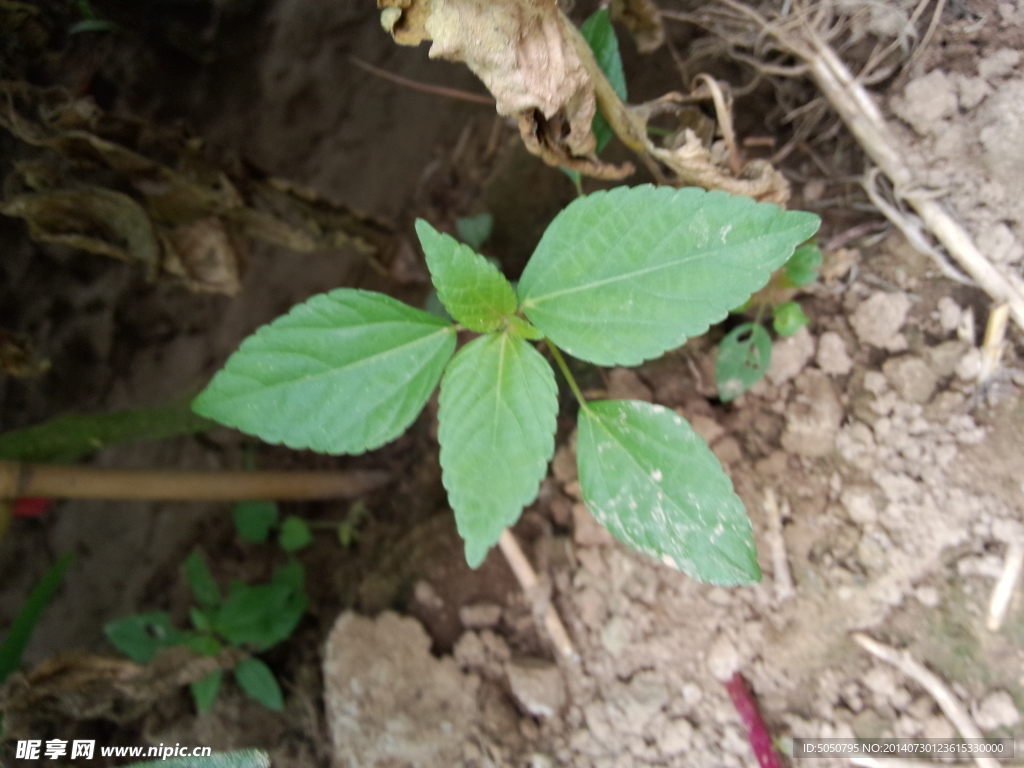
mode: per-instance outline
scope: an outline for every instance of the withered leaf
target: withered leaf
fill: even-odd
[[[24,219],[28,223],[31,236],[39,242],[68,246],[92,253],[145,264],[154,275],[159,263],[160,249],[152,224],[144,209],[127,195],[98,187],[84,186],[80,189],[24,194],[12,197],[0,204],[0,213]]]
[[[658,9],[653,0],[611,0],[610,9],[613,20],[622,23],[632,34],[638,50],[642,53],[650,53],[658,49],[665,42],[665,31],[663,22]]]
[[[180,131],[160,128],[140,120],[107,115],[88,99],[73,100],[58,89],[37,89],[27,84],[0,81],[0,125],[26,144],[45,151],[20,164],[5,183],[6,199],[0,206],[0,212],[27,220],[33,239],[145,264],[152,275],[165,274],[181,278],[190,289],[232,294],[239,289],[247,239],[259,239],[299,251],[354,247],[374,259],[388,256],[396,245],[392,229],[376,220],[271,179],[254,179],[248,168],[216,166],[204,159],[201,142]]]
[[[586,67],[582,63],[567,27],[572,25],[561,15],[556,0],[377,0],[380,8],[401,9],[403,14],[395,20],[392,12],[392,33],[399,44],[414,45],[423,40],[433,40],[429,56],[463,62],[476,74],[495,98],[498,114],[517,118],[526,147],[549,163],[603,178],[621,178],[633,171],[631,167],[618,168],[603,163],[595,156],[596,142],[591,129],[596,107],[593,83]]]

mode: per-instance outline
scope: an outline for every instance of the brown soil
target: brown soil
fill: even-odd
[[[944,278],[896,233],[829,254],[825,279],[797,297],[812,326],[777,344],[769,378],[730,407],[715,399],[709,341],[701,340],[640,369],[593,375],[593,386],[679,409],[723,460],[753,520],[765,580],[756,588],[731,590],[704,586],[611,542],[580,507],[572,454],[572,420],[565,410],[553,472],[515,530],[543,577],[547,594],[524,596],[496,550],[477,572],[467,569],[440,483],[433,406],[401,440],[360,459],[332,459],[263,446],[231,432],[105,449],[92,462],[101,467],[239,468],[250,452],[260,468],[376,467],[392,473],[394,485],[363,500],[373,513],[354,549],[344,550],[326,533],[303,555],[311,606],[294,637],[265,656],[285,687],[285,713],[269,713],[228,687],[210,714],[196,718],[185,690],[130,722],[41,720],[34,738],[95,738],[101,745],[183,744],[270,749],[275,766],[751,766],[757,764],[721,680],[738,670],[748,679],[774,737],[955,735],[951,724],[919,685],[861,650],[849,637],[857,629],[908,651],[946,681],[988,734],[1024,736],[1024,613],[1019,590],[1000,632],[985,629],[988,600],[1010,540],[1023,534],[1024,378],[1012,344],[997,377],[981,390],[976,385],[978,333],[964,330],[988,317],[987,297]],[[397,48],[382,32],[372,3],[224,2],[221,19],[160,4],[167,17],[99,46],[71,45],[62,82],[89,80],[106,107],[166,123],[183,120],[205,139],[212,157],[236,157],[392,222],[405,233],[416,215],[450,227],[456,217],[490,210],[497,221],[487,252],[517,274],[548,220],[574,196],[569,181],[522,151],[515,131],[483,107],[417,93],[374,78],[350,63],[350,55],[408,77],[478,92],[481,86],[461,67],[426,60],[426,50]],[[137,267],[30,243],[19,222],[3,219],[5,258],[0,264],[0,326],[24,334],[53,367],[36,380],[0,378],[0,429],[15,429],[57,416],[165,403],[196,391],[247,334],[308,296],[338,286],[368,287],[423,301],[422,266],[410,257],[402,284],[380,277],[353,251],[295,254],[267,246],[253,248],[242,291],[234,298],[195,295],[174,284],[151,284]],[[190,601],[180,564],[198,546],[221,582],[265,579],[281,556],[272,547],[244,545],[235,537],[227,505],[64,502],[42,519],[17,519],[0,544],[0,635],[41,573],[63,552],[78,555],[62,589],[36,631],[24,662],[31,666],[67,652],[114,655],[102,632],[103,623],[131,613],[168,609],[184,626]],[[933,46],[884,95],[926,165],[925,175],[973,230],[984,250],[1019,280],[1024,249],[1021,12],[1009,3],[953,3]],[[794,162],[795,204],[823,213],[823,242],[866,217],[831,208],[812,164]],[[636,93],[652,97],[678,86],[668,53],[641,59],[625,41],[627,72]],[[558,607],[581,658],[577,665],[557,665],[531,612],[538,597]],[[348,503],[284,504],[284,511],[319,521],[344,519]],[[787,595],[772,547],[783,547],[795,588]],[[781,511],[781,529],[767,515],[772,493]],[[5,171],[17,150],[4,136]]]

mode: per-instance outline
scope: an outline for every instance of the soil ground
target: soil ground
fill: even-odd
[[[907,651],[949,684],[987,734],[1024,736],[1024,606],[1019,589],[999,632],[985,628],[988,600],[1010,542],[1024,535],[1024,406],[1018,346],[1009,345],[999,374],[982,389],[976,385],[979,334],[991,307],[983,293],[947,280],[896,231],[829,250],[822,281],[797,296],[812,325],[777,346],[768,379],[730,406],[716,400],[711,339],[700,339],[638,370],[582,371],[589,388],[658,402],[685,415],[723,461],[753,520],[765,582],[748,590],[707,587],[615,544],[587,515],[574,480],[571,397],[565,396],[554,468],[515,530],[546,584],[545,594],[524,596],[497,550],[477,572],[467,569],[440,482],[433,404],[404,438],[363,458],[337,459],[263,446],[231,431],[104,449],[92,463],[114,467],[240,468],[249,455],[261,469],[354,467],[384,469],[395,481],[361,500],[373,513],[351,550],[324,534],[303,554],[311,605],[294,637],[265,656],[285,687],[286,710],[274,715],[227,687],[211,713],[197,718],[183,690],[126,722],[42,720],[33,738],[96,738],[101,745],[183,744],[270,749],[274,766],[753,766],[755,759],[722,680],[741,671],[782,749],[792,736],[954,736],[953,726],[921,686],[864,652],[850,637],[857,630]],[[372,77],[351,63],[350,55],[408,77],[480,93],[481,86],[460,66],[428,61],[425,49],[398,49],[382,31],[372,2],[224,2],[216,19],[204,4],[155,4],[162,16],[135,26],[115,1],[107,8],[129,31],[102,42],[71,41],[63,73],[72,83],[89,71],[92,91],[109,110],[192,127],[214,157],[235,157],[386,220],[407,234],[416,215],[450,229],[456,217],[491,212],[496,228],[485,250],[515,276],[549,220],[575,193],[565,176],[526,155],[513,129],[484,108],[406,89]],[[28,337],[52,368],[38,379],[0,378],[0,429],[17,429],[57,416],[163,404],[197,391],[248,333],[314,293],[341,286],[371,287],[422,303],[424,283],[383,279],[352,251],[295,253],[254,245],[241,292],[233,298],[199,295],[171,283],[150,283],[138,267],[32,243],[20,222],[0,218],[5,254],[0,270],[0,326]],[[227,505],[64,502],[40,519],[17,519],[0,544],[0,635],[39,576],[63,552],[78,557],[37,630],[24,662],[30,667],[66,653],[114,655],[102,632],[104,622],[133,613],[167,609],[184,626],[190,601],[180,565],[198,547],[221,583],[265,579],[281,556],[273,547],[240,543]],[[1019,279],[1024,239],[1021,121],[1023,12],[1011,3],[952,3],[925,55],[883,88],[886,105],[928,167],[923,169],[995,259]],[[851,183],[822,174],[814,154],[795,155],[788,168],[796,193],[790,205],[823,215],[823,243],[878,215],[856,207]],[[645,59],[622,41],[635,101],[680,87],[666,51]],[[556,605],[581,658],[559,667],[533,619],[536,599]],[[344,520],[350,503],[284,504],[283,510],[319,522]],[[740,128],[753,123],[766,95],[737,103]],[[794,587],[789,590],[775,553],[784,553]],[[17,155],[4,136],[5,172]],[[885,29],[881,11],[864,33]],[[769,110],[769,130],[786,133]],[[5,765],[29,765],[0,752]]]

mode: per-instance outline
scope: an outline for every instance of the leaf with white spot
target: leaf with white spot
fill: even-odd
[[[772,349],[772,341],[766,329],[758,323],[746,323],[737,327],[722,340],[718,349],[715,374],[720,399],[727,403],[736,399],[765,377],[771,363]]]
[[[742,503],[714,454],[683,418],[662,407],[637,401],[619,400],[591,403],[579,412],[578,459],[579,479],[585,503],[595,518],[619,540],[701,581],[724,586],[746,585],[761,580],[750,523]]]
[[[523,313],[541,333],[574,357],[600,365],[636,365],[681,345],[690,337],[701,334],[766,284],[772,272],[782,266],[793,253],[794,248],[817,230],[821,219],[807,212],[789,211],[748,198],[690,188],[680,190],[650,185],[599,192],[574,201],[550,224],[517,285]]]

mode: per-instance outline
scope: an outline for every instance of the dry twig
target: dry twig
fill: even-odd
[[[772,58],[778,55],[794,56],[807,64],[812,79],[871,159],[892,182],[895,193],[914,209],[925,225],[964,271],[995,300],[1009,304],[1011,316],[1024,329],[1024,295],[979,250],[967,231],[949,213],[944,205],[918,179],[907,161],[908,151],[887,122],[863,83],[863,77],[855,77],[830,44],[841,26],[832,14],[832,4],[798,4],[798,11],[785,18],[770,19],[738,0],[718,0],[702,8],[699,15],[664,13],[665,17],[701,24],[736,47],[750,49],[763,58]],[[919,17],[925,6],[922,2],[915,13]]]
[[[528,598],[536,595],[540,585],[536,574],[511,531],[506,528],[499,541],[499,546],[509,565]],[[556,610],[549,602],[543,609],[543,621],[549,637],[557,653],[562,660],[574,662],[579,659],[566,630]]]
[[[1019,540],[1008,543],[1003,569],[992,593],[990,601],[986,626],[989,631],[996,632],[1002,627],[1012,596],[1024,565],[1024,541]]]
[[[894,666],[924,688],[933,698],[964,739],[982,739],[983,735],[966,710],[953,693],[943,681],[904,651],[900,651],[877,641],[862,633],[855,633],[852,638],[872,655]],[[999,768],[999,761],[983,755],[975,755],[974,759],[978,768]]]
[[[783,511],[780,507],[774,490],[770,488],[765,491],[764,508],[766,513],[768,528],[767,534],[769,549],[772,557],[775,591],[776,599],[781,602],[791,598],[794,594],[794,587],[789,567],[783,531]],[[784,500],[783,507],[788,515],[788,502]]]
[[[274,499],[319,499],[357,496],[384,485],[390,479],[386,473],[366,471],[316,472],[225,472],[117,470],[83,466],[59,466],[0,461],[0,499],[34,497],[121,500],[186,501],[228,501]]]

